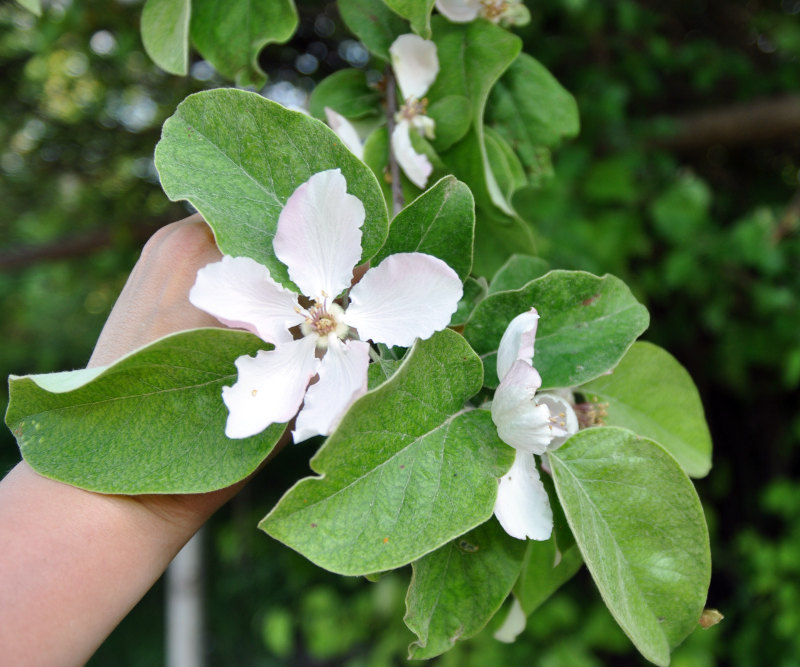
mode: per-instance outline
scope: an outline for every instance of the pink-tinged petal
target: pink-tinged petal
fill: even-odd
[[[499,344],[496,368],[499,380],[503,380],[515,361],[522,360],[531,366],[534,353],[534,344],[538,323],[539,316],[535,308],[531,308],[530,310],[517,316],[510,322],[503,335]]]
[[[435,5],[437,10],[449,20],[456,23],[462,23],[469,22],[477,18],[481,8],[481,4],[480,0],[436,0]]]
[[[500,479],[494,513],[501,525],[508,534],[518,539],[528,538],[540,541],[549,539],[553,525],[553,516],[546,491],[542,483],[532,454],[521,451],[517,451],[514,463],[509,471]]]
[[[298,415],[293,433],[294,442],[297,443],[316,435],[327,435],[331,433],[351,404],[367,391],[367,369],[369,362],[369,344],[353,340],[343,343],[331,333],[327,350],[318,371],[319,381],[308,388],[303,407]]]
[[[345,322],[358,330],[359,338],[394,346],[410,347],[416,338],[425,339],[447,326],[463,293],[462,284],[455,271],[440,259],[423,253],[397,253],[386,258],[376,267],[370,269],[350,292],[350,304],[344,315]]]
[[[225,433],[230,438],[245,438],[259,433],[272,423],[287,422],[295,415],[301,403],[310,379],[316,374],[320,363],[315,354],[317,336],[309,336],[276,346],[272,351],[259,351],[255,357],[241,356],[235,361],[238,372],[237,382],[231,387],[224,387],[222,391],[223,399],[229,410]]]
[[[392,152],[400,167],[412,183],[421,189],[425,188],[429,177],[433,170],[433,166],[426,155],[416,152],[411,143],[409,132],[410,126],[407,120],[402,120],[394,128],[391,138]]]
[[[304,321],[304,317],[297,312],[298,305],[296,295],[273,280],[268,269],[251,258],[224,256],[221,261],[209,264],[198,271],[196,281],[189,293],[190,303],[211,314],[229,327],[242,328],[254,333],[267,342],[277,344],[292,341],[292,336],[288,329]]]
[[[504,643],[513,643],[524,630],[527,622],[527,617],[524,612],[518,599],[514,595],[512,605],[501,627],[496,630],[493,636],[495,639]]]
[[[537,404],[535,397],[536,390],[542,383],[538,372],[522,360],[517,360],[498,387],[493,398],[491,408],[492,418],[497,428],[499,437],[505,442],[516,449],[536,454],[544,453],[555,436],[562,433],[558,430],[554,431],[550,410],[547,405]]]
[[[565,398],[554,393],[542,393],[537,396],[537,402],[547,406],[550,411],[553,422],[553,429],[554,437],[548,447],[548,451],[554,451],[560,447],[568,438],[579,430],[579,424],[577,416],[570,402]]]
[[[361,227],[365,219],[365,210],[361,200],[347,192],[346,180],[338,168],[314,174],[291,195],[280,214],[273,245],[277,258],[287,266],[290,278],[306,296],[319,300],[326,296],[331,300],[351,284],[353,267],[359,262],[361,254]]]
[[[337,135],[344,145],[359,159],[363,159],[363,144],[354,126],[344,117],[329,107],[324,108],[326,115],[328,124]]]
[[[405,100],[412,98],[421,99],[433,83],[439,71],[439,63],[435,43],[412,33],[399,36],[390,47],[390,55],[395,76]]]

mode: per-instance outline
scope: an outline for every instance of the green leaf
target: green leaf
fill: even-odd
[[[655,440],[674,456],[691,477],[704,477],[710,469],[712,443],[699,394],[689,374],[674,357],[658,346],[645,342],[636,342],[611,374],[601,376],[579,389],[589,400],[607,403],[607,416],[602,420],[607,425],[625,427],[642,436]]]
[[[466,323],[479,302],[486,297],[488,290],[486,282],[484,278],[474,278],[469,276],[464,283],[464,293],[453,316],[449,325],[451,327],[463,327]]]
[[[226,438],[224,431],[228,413],[221,396],[221,387],[235,383],[237,375],[234,360],[269,346],[249,333],[223,329],[199,329],[170,335],[134,352],[108,367],[37,376],[10,377],[10,403],[5,421],[16,436],[23,458],[41,475],[97,492],[131,494],[154,493],[198,493],[223,488],[243,479],[257,468],[283,433],[285,425],[276,423],[257,436],[239,440]]]
[[[540,146],[554,147],[564,139],[576,136],[579,131],[579,117],[577,105],[572,95],[561,86],[545,67],[526,53],[521,53],[511,65],[492,90],[487,115],[487,123],[496,129],[511,145],[529,170],[536,170],[540,167],[537,151]]]
[[[583,562],[579,549],[575,544],[560,552],[552,536],[549,540],[543,541],[528,540],[519,578],[514,586],[514,593],[527,617],[531,614],[565,583],[575,575]]]
[[[469,274],[472,262],[474,229],[474,203],[469,187],[449,175],[439,181],[403,209],[392,221],[386,242],[374,259],[375,264],[394,253],[417,252],[426,253],[441,259],[453,268],[463,281]]]
[[[427,110],[428,115],[435,121],[435,138],[430,141],[437,152],[445,151],[465,136],[472,123],[472,113],[470,100],[462,95],[447,95],[430,104]]]
[[[396,14],[410,21],[411,27],[414,32],[426,39],[430,38],[431,32],[430,19],[435,0],[384,0],[385,4],[393,10]]]
[[[18,4],[35,15],[35,16],[40,17],[42,13],[42,9],[41,0],[17,0]]]
[[[389,49],[391,45],[399,35],[408,33],[408,24],[381,2],[374,0],[339,0],[338,6],[341,17],[351,32],[356,35],[369,51],[386,61],[390,60]]]
[[[611,427],[600,427],[580,431],[557,450],[548,454],[559,498],[573,533],[589,569],[609,610],[643,656],[658,665],[668,665],[670,651],[696,627],[704,606],[710,577],[710,554],[708,533],[701,505],[691,482],[675,460],[658,445],[627,430]]]
[[[267,266],[274,279],[291,286],[286,269],[276,258],[272,246],[279,215],[288,197],[313,174],[327,169],[340,168],[347,182],[348,192],[361,200],[367,212],[362,230],[362,260],[366,261],[383,245],[388,225],[385,203],[372,172],[345,147],[334,133],[322,123],[303,114],[291,111],[256,94],[234,89],[219,89],[188,96],[164,125],[161,140],[156,148],[155,160],[164,190],[172,200],[189,200],[201,213],[213,230],[220,250],[227,255],[250,257]]]
[[[271,0],[267,2],[253,2],[249,0],[229,0],[225,3],[214,0],[192,0],[192,11],[190,31],[192,41],[197,49],[221,74],[243,86],[251,85],[258,87],[266,81],[266,76],[258,62],[258,54],[264,46],[270,43],[284,43],[291,38],[297,27],[298,19],[293,0]]]
[[[350,119],[354,119],[378,113],[381,96],[377,89],[370,87],[367,82],[365,71],[356,69],[342,69],[322,80],[314,89],[310,98],[310,111],[313,116],[323,121],[327,119],[323,108],[328,107]]]
[[[493,388],[498,384],[496,373],[496,351],[503,333],[514,317],[535,306],[540,316],[535,346],[534,364],[543,379],[542,389],[574,386],[595,378],[615,366],[638,336],[647,328],[649,318],[646,308],[637,301],[623,282],[612,275],[600,277],[577,271],[552,271],[519,289],[492,294],[478,304],[464,331],[465,337],[484,361],[486,385]]]
[[[142,11],[141,22],[142,39],[145,50],[152,60],[162,69],[172,74],[186,75],[188,71],[189,49],[189,26],[191,11],[191,0],[147,0]]]
[[[513,254],[497,272],[492,279],[487,292],[491,294],[502,291],[519,289],[531,281],[547,273],[549,263],[540,258],[522,254]]]
[[[428,659],[446,652],[457,642],[473,636],[483,629],[505,600],[519,574],[526,542],[509,537],[495,520],[490,520],[472,531],[456,539],[412,564],[413,575],[406,599],[405,623],[419,638],[409,646],[409,659]]]
[[[524,169],[517,156],[502,136],[490,127],[484,128],[487,159],[498,186],[503,196],[511,207],[511,198],[515,191],[527,185],[527,180]]]
[[[447,329],[424,341],[418,341],[390,380],[359,399],[350,409],[338,427],[310,462],[313,470],[322,476],[299,481],[260,524],[261,528],[322,567],[337,573],[357,575],[396,568],[419,558],[482,523],[492,515],[497,489],[497,479],[512,463],[514,451],[498,439],[488,411],[463,409],[464,402],[481,388],[482,376],[479,361],[461,336]]]

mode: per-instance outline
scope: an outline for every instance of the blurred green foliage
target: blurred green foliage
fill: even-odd
[[[673,656],[675,666],[798,664],[800,550],[800,497],[795,480],[798,470],[800,359],[800,140],[796,133],[765,142],[730,141],[672,150],[668,141],[683,114],[800,91],[800,1],[664,3],[649,0],[597,3],[586,0],[541,0],[531,4],[532,23],[520,31],[529,53],[544,64],[579,101],[582,135],[557,149],[533,187],[516,192],[514,205],[535,226],[540,254],[555,267],[614,273],[626,281],[651,310],[653,325],[646,337],[669,349],[690,370],[704,398],[715,443],[715,469],[698,487],[707,504],[716,567],[708,604],[726,614],[721,626],[695,632]],[[12,3],[0,4],[0,198],[1,202],[0,303],[3,307],[0,364],[6,373],[46,372],[82,366],[144,240],[159,225],[187,214],[160,192],[151,159],[161,123],[188,93],[225,83],[206,62],[195,60],[187,78],[169,77],[146,58],[138,34],[139,2],[84,3],[52,0],[39,20]],[[210,522],[208,646],[212,665],[400,665],[412,636],[401,623],[405,579],[396,574],[374,583],[329,575],[255,530],[256,509],[275,501],[289,480],[305,473],[308,448],[287,449],[256,482]],[[531,617],[527,631],[514,646],[493,641],[492,628],[440,658],[441,665],[485,665],[525,661],[547,666],[642,664],[582,573]],[[369,82],[377,78],[364,49],[343,30],[333,3],[300,3],[300,29],[290,44],[264,49],[260,63],[271,79],[266,92],[284,102],[302,102],[315,81],[346,64],[364,69]],[[155,588],[89,663],[96,665],[158,665],[163,651],[161,589]],[[0,439],[0,459],[8,468],[18,458],[9,432]]]

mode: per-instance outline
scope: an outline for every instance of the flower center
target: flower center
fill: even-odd
[[[315,301],[314,305],[307,309],[307,318],[301,325],[301,331],[304,336],[315,334],[319,337],[316,347],[323,348],[327,347],[328,335],[332,333],[342,340],[347,334],[350,328],[342,320],[345,311],[336,303],[328,303],[326,298],[321,302]]]
[[[428,99],[424,98],[421,100],[411,97],[401,106],[397,114],[397,120],[405,119],[411,122],[417,116],[427,114]]]
[[[504,15],[509,10],[509,2],[502,0],[481,0],[482,10],[482,16],[491,21],[495,21]]]

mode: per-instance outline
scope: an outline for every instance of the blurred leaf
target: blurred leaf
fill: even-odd
[[[397,37],[408,32],[408,24],[383,3],[377,0],[339,0],[338,7],[341,17],[351,32],[357,36],[370,52],[386,61],[390,61],[389,48]]]
[[[552,536],[549,540],[543,541],[528,540],[519,578],[514,587],[514,592],[525,614],[529,616],[545,602],[557,590],[574,576],[584,561],[577,546],[573,544],[562,552],[558,548]]]
[[[406,600],[406,624],[419,638],[409,646],[409,659],[428,659],[446,652],[457,642],[470,638],[484,628],[506,599],[519,574],[526,542],[508,536],[496,520],[491,519],[474,530],[454,540],[412,564],[413,573]]]
[[[190,31],[192,42],[203,57],[211,63],[221,74],[242,86],[261,86],[267,79],[258,62],[258,54],[264,46],[270,43],[283,43],[289,40],[297,28],[298,18],[293,0],[271,0],[267,2],[252,2],[248,0],[231,0],[221,3],[216,0],[192,0],[192,9]]]
[[[38,17],[40,17],[42,13],[42,9],[41,0],[17,0],[20,5]]]
[[[430,19],[435,0],[384,0],[385,4],[389,6],[396,14],[410,21],[412,30],[417,34],[426,39],[430,38],[431,32]]]
[[[465,135],[469,129],[472,121],[470,100],[462,95],[447,95],[431,103],[427,110],[428,115],[435,120],[435,138],[431,140],[433,147],[440,152],[446,150]]]
[[[501,135],[490,127],[485,127],[484,131],[486,152],[488,161],[498,187],[507,202],[511,207],[511,200],[515,191],[527,184],[524,168],[515,153]]]
[[[711,468],[711,439],[698,392],[689,374],[674,357],[660,347],[647,342],[636,342],[611,373],[599,377],[580,388],[589,401],[607,403],[607,416],[602,419],[603,424],[627,428],[642,436],[656,441],[675,457],[689,476],[704,477]]]
[[[466,280],[464,284],[464,293],[452,318],[449,327],[455,327],[464,326],[473,312],[475,307],[488,293],[487,287],[485,279],[481,278],[476,279],[470,276]]]
[[[214,231],[217,244],[223,253],[235,256],[248,256],[267,266],[273,278],[290,285],[286,268],[275,256],[272,244],[280,212],[290,195],[314,173],[339,167],[346,179],[348,192],[361,199],[366,211],[366,219],[362,228],[362,260],[366,261],[381,247],[387,232],[387,215],[381,193],[370,170],[347,149],[333,132],[322,123],[298,112],[293,112],[256,94],[233,89],[219,89],[192,95],[181,103],[175,113],[164,125],[161,141],[157,144],[155,160],[164,190],[172,200],[187,199],[197,208]]]
[[[507,71],[492,89],[487,115],[487,122],[499,132],[513,146],[528,170],[534,170],[538,163],[536,152],[539,146],[556,147],[563,139],[575,137],[579,131],[579,118],[577,105],[572,95],[564,89],[546,68],[528,54],[522,52],[511,64]]]
[[[474,202],[468,187],[450,175],[440,180],[407,206],[395,217],[390,226],[389,234],[384,245],[374,258],[373,263],[377,264],[389,255],[396,253],[417,252],[430,254],[444,261],[453,268],[463,281],[469,274],[472,262],[474,227]]]
[[[580,431],[557,450],[548,454],[559,498],[587,566],[609,610],[643,656],[658,665],[668,666],[671,650],[696,628],[705,603],[710,576],[710,554],[708,533],[701,505],[691,482],[675,460],[655,443],[625,430],[612,427],[599,427]]]
[[[172,74],[186,75],[188,71],[189,49],[189,28],[191,9],[191,0],[147,0],[142,11],[141,22],[142,42],[147,53],[159,67]]]
[[[464,402],[481,388],[481,364],[462,337],[447,329],[424,341],[419,340],[391,379],[354,403],[334,432],[311,460],[312,469],[322,476],[300,480],[260,523],[260,528],[326,569],[342,574],[363,574],[396,568],[419,558],[487,520],[492,515],[497,489],[497,479],[511,464],[514,452],[498,439],[488,411],[463,409]]]
[[[329,107],[349,119],[354,119],[379,113],[381,96],[377,89],[373,88],[368,85],[364,71],[350,68],[337,71],[324,79],[314,88],[310,98],[310,111],[312,115],[324,122],[326,118],[324,107]]]
[[[707,222],[711,200],[711,193],[706,183],[692,174],[683,176],[654,201],[651,208],[651,213],[656,228],[665,239],[677,245],[691,245],[699,229]]]
[[[494,293],[479,303],[465,327],[464,336],[483,360],[486,386],[494,388],[498,383],[496,372],[496,351],[504,331],[513,318],[533,307],[538,310],[540,317],[536,339],[534,364],[543,379],[542,389],[574,386],[595,378],[616,365],[634,341],[648,327],[649,317],[646,308],[637,301],[623,282],[611,275],[599,277],[583,272],[552,271],[519,289]]]
[[[267,345],[253,334],[224,329],[199,329],[170,335],[130,354],[108,367],[78,371],[11,378],[10,401],[6,422],[17,438],[23,457],[40,475],[100,493],[142,494],[147,493],[195,493],[211,491],[231,485],[253,472],[274,447],[286,425],[274,424],[256,436],[234,441],[224,435],[228,412],[221,397],[221,389],[236,382],[235,358],[253,354]]]

